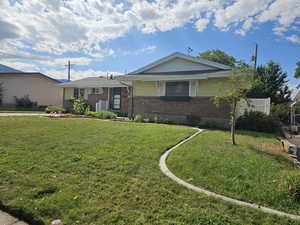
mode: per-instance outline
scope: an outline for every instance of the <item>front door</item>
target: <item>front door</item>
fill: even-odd
[[[110,105],[112,110],[120,110],[121,104],[121,88],[111,88],[111,101]]]

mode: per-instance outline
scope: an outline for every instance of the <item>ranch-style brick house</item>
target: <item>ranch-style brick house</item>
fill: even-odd
[[[121,76],[117,79],[124,81],[131,81],[133,94],[132,99],[133,105],[129,109],[133,115],[141,114],[144,118],[166,118],[178,120],[186,120],[188,116],[193,115],[201,117],[202,122],[212,122],[222,126],[227,126],[230,114],[230,108],[228,104],[224,102],[217,108],[211,100],[213,96],[216,96],[221,90],[217,87],[221,85],[225,90],[228,83],[227,78],[230,74],[231,67],[218,63],[180,53],[174,53],[158,60],[126,75]]]

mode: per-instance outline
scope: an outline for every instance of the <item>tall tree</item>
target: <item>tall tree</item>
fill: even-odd
[[[252,83],[253,71],[250,69],[246,67],[241,67],[243,68],[235,68],[232,70],[230,75],[228,79],[229,88],[225,89],[220,86],[220,90],[219,95],[214,97],[213,101],[217,107],[220,103],[220,101],[226,101],[230,106],[231,111],[230,114],[231,120],[230,118],[231,132],[231,140],[233,145],[235,145],[236,144],[235,135],[236,117],[237,113],[237,104],[243,99],[247,101],[247,93],[250,88],[251,88]]]
[[[205,51],[201,53],[200,53],[198,57],[212,61],[220,63],[226,65],[234,67],[237,62],[237,61],[234,57],[229,55],[221,50],[217,49],[213,50],[211,50]]]
[[[252,98],[266,98],[271,97],[271,102],[276,104],[285,103],[290,101],[291,93],[287,85],[288,80],[287,79],[287,73],[283,72],[281,66],[277,63],[270,61],[264,66],[259,66],[254,76],[254,83],[250,91],[248,92],[247,97]]]
[[[299,78],[300,76],[300,61],[295,64],[297,65],[294,75],[295,78]]]

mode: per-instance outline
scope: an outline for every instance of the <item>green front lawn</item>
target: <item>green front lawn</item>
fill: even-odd
[[[230,133],[222,131],[206,131],[185,145],[172,152],[168,160],[168,164],[171,170],[178,176],[189,182],[215,192],[224,194],[231,197],[251,202],[292,213],[300,214],[300,203],[294,200],[285,184],[286,177],[295,172],[292,162],[285,158],[287,154],[283,152],[280,142],[272,135],[260,133],[241,131],[237,137],[238,145],[234,146],[230,144]]]
[[[140,224],[183,225],[191,224],[196,225],[273,224],[300,224],[296,221],[263,213],[256,210],[238,206],[210,197],[196,193],[177,184],[161,173],[158,164],[162,152],[179,141],[195,132],[194,129],[176,126],[103,121],[87,119],[61,119],[8,117],[0,119],[0,202],[9,209],[16,208],[20,210],[19,214],[28,217],[33,216],[32,224],[44,223],[48,225],[53,219],[60,219],[67,225],[117,224],[136,225]],[[290,164],[285,163],[288,169]]]

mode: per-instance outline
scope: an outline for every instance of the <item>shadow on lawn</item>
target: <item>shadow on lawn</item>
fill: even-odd
[[[45,223],[40,220],[36,219],[33,214],[26,212],[24,209],[16,207],[11,207],[3,205],[3,204],[0,200],[0,210],[1,210],[8,213],[13,216],[19,219],[20,220],[24,221],[30,224],[31,225],[45,225]]]

